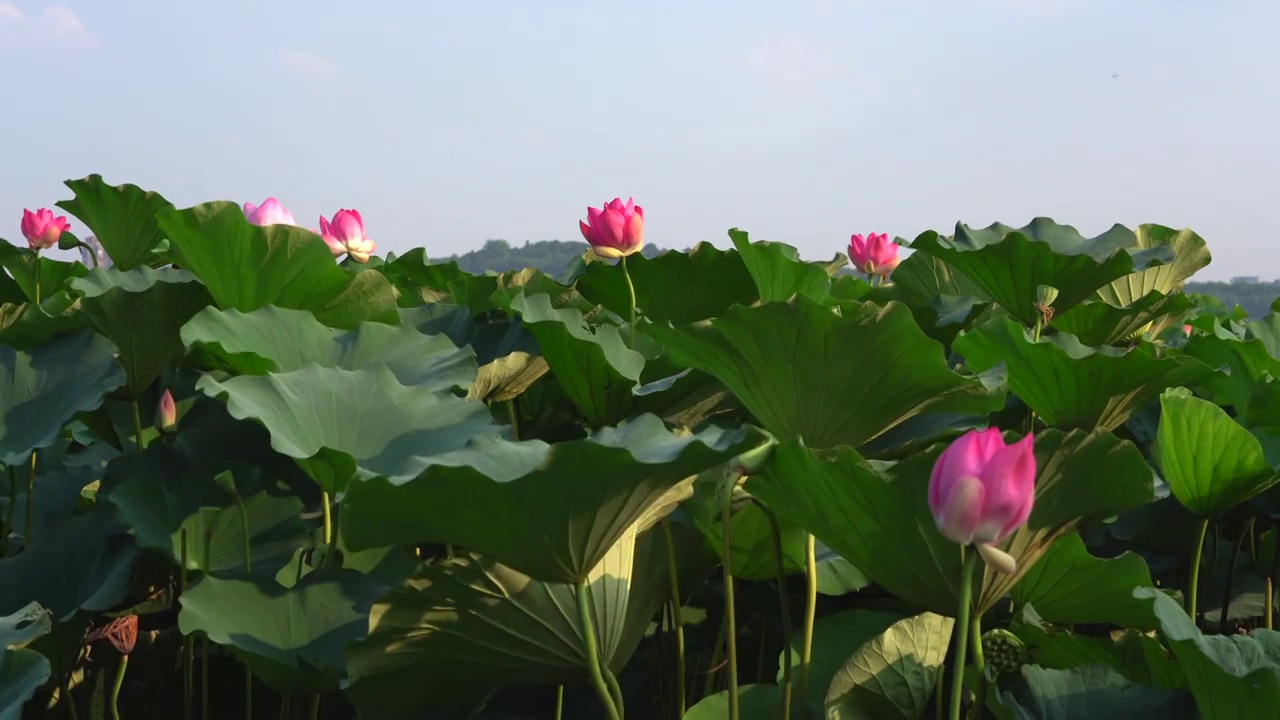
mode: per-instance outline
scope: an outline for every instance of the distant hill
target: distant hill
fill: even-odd
[[[461,269],[473,274],[480,274],[488,271],[503,272],[528,268],[537,268],[548,274],[555,275],[561,273],[590,248],[586,242],[550,240],[532,242],[526,241],[523,246],[516,247],[501,239],[490,239],[479,249],[463,254],[443,258],[442,262],[456,261]],[[647,257],[654,257],[663,250],[647,244],[641,252]]]
[[[1271,313],[1270,307],[1273,301],[1280,297],[1280,282],[1241,283],[1221,282],[1186,282],[1183,287],[1184,292],[1191,294],[1203,294],[1219,299],[1229,308],[1237,304],[1245,309],[1251,318],[1261,318]]]

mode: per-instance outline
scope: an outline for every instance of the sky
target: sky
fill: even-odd
[[[797,246],[806,258],[825,259],[846,248],[850,233],[885,232],[911,240],[924,230],[1003,222],[1016,227],[1043,215],[1096,235],[1116,223],[1190,227],[1207,239],[1215,260],[1197,279],[1280,275],[1274,211],[1280,196],[1280,42],[1280,3],[1273,0],[655,0],[632,4],[571,0],[472,2],[421,0],[222,0],[200,3],[153,0],[0,0],[0,236],[19,243],[21,213],[71,196],[61,182],[94,173],[159,192],[181,208],[216,199],[258,203],[274,195],[308,228],[341,208],[359,209],[380,253],[424,246],[432,258],[468,251],[487,240],[581,239],[577,225],[587,206],[630,195],[645,209],[647,242],[680,249],[704,240],[725,248],[729,227]]]

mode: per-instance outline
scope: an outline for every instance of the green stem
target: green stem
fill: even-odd
[[[564,695],[564,686],[562,685],[557,687],[556,701],[555,720],[562,720]]]
[[[733,491],[736,486],[737,477],[735,474],[725,489],[722,512],[723,554],[723,573],[728,673],[729,720],[738,720],[740,715],[738,685],[738,668],[734,587],[732,569],[732,509]]]
[[[782,661],[783,677],[783,720],[790,720],[792,700],[791,620],[788,594],[786,588],[786,572],[782,539],[780,526],[776,514],[759,502],[758,504],[769,520],[776,564],[778,588],[782,626],[783,644],[783,657]]]
[[[1233,545],[1227,570],[1227,574],[1220,614],[1219,629],[1220,634],[1227,634],[1229,619],[1229,608],[1238,558],[1243,549],[1244,542],[1253,525],[1255,519],[1251,517],[1241,528]]]
[[[1273,630],[1274,584],[1277,573],[1280,569],[1280,525],[1275,525],[1273,529],[1273,537],[1272,560],[1270,570],[1267,576],[1267,604],[1265,610],[1265,628]]]
[[[516,404],[517,398],[514,397],[506,402],[513,439],[520,440],[520,432],[518,416],[518,410]]]
[[[678,572],[673,537],[668,519],[664,518],[661,523],[665,538],[670,589],[670,602],[672,609],[672,621],[676,643],[677,667],[677,718],[683,718],[686,707],[686,671],[685,642]]]
[[[134,435],[136,450],[140,454],[145,448],[143,434],[143,428],[139,404],[136,398],[132,402],[132,418],[134,429]]]
[[[202,679],[201,696],[201,714],[202,720],[209,720],[211,713],[211,703],[209,669],[210,662],[210,642],[207,634],[201,637],[201,675]],[[211,566],[212,529],[206,531],[204,539],[204,547],[203,564],[204,572],[208,573]]]
[[[34,534],[33,503],[37,466],[37,451],[33,450],[31,454],[26,498],[25,503],[24,548],[31,548]]]
[[[608,718],[612,720],[621,720],[620,714],[603,674],[597,644],[594,619],[589,587],[585,578],[578,580],[576,591],[583,636],[583,646],[586,657],[585,662],[590,677]]]
[[[129,661],[129,655],[122,655],[115,678],[110,698],[110,710],[112,720],[120,720],[120,714],[118,706],[118,701],[123,685]]]
[[[9,479],[9,502],[7,507],[4,528],[5,537],[0,541],[0,558],[7,557],[8,549],[8,536],[14,533],[14,526],[18,495],[18,482],[15,468],[11,464],[7,468]]]
[[[621,266],[627,283],[629,294],[630,322],[630,339],[628,347],[634,350],[636,337],[636,294],[634,285],[628,269],[627,260],[627,256],[624,255],[621,260]]]
[[[244,719],[251,720],[253,713],[253,676],[252,671],[247,665],[245,668],[245,710]]]
[[[727,618],[723,618],[719,625],[718,633],[712,648],[712,655],[709,663],[704,684],[703,697],[714,694],[716,686],[716,679],[717,673],[716,669],[720,666],[724,650],[724,640],[726,632],[726,622]]]
[[[614,703],[620,717],[625,717],[625,701],[618,681],[616,677],[606,664],[602,660],[601,665],[601,671],[604,677]]]
[[[974,571],[978,564],[979,556],[976,550],[970,550],[966,555],[962,569],[959,605],[955,625],[959,633],[955,646],[956,652],[953,661],[953,677],[950,702],[950,720],[960,720],[964,683],[965,657],[968,650],[968,638],[970,627],[971,602]]]
[[[292,715],[291,709],[292,691],[281,692],[281,699],[279,709],[279,720],[288,720]]]
[[[981,708],[985,707],[986,688],[985,667],[985,660],[982,643],[981,615],[974,615],[971,620],[970,636],[973,660],[977,677],[977,684],[975,706],[980,709],[974,712],[974,717],[981,717]]]
[[[1201,519],[1196,535],[1196,541],[1192,549],[1189,585],[1187,597],[1187,611],[1194,624],[1197,620],[1198,583],[1201,565],[1202,552],[1210,522],[1210,518],[1206,517]]]
[[[70,720],[79,720],[77,708],[66,679],[67,674],[62,647],[62,642],[59,636],[63,634],[60,630],[61,625],[53,625],[54,639],[55,669],[57,676],[60,702],[65,704]]]
[[[319,716],[319,712],[321,703],[321,694],[316,694],[311,697],[310,714],[310,720],[317,720]]]
[[[816,607],[818,583],[816,556],[816,538],[811,534],[806,534],[805,544],[806,560],[806,597],[801,660],[797,696],[803,700],[807,695],[812,654],[814,629],[816,620]]]
[[[39,306],[41,301],[40,274],[40,256],[41,252],[38,248],[35,252],[35,258],[34,267],[35,271],[34,276],[34,305]]]
[[[191,635],[184,635],[182,642],[182,660],[184,679],[183,688],[184,704],[183,704],[185,720],[191,720],[193,707],[192,702],[194,691],[194,644]],[[188,585],[188,536],[186,528],[181,528],[180,533],[180,568],[179,573],[180,595],[185,595]]]

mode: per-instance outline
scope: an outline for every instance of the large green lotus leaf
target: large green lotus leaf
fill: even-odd
[[[1086,347],[1070,334],[1061,333],[1035,341],[1026,330],[1008,317],[994,319],[959,337],[954,344],[955,351],[964,356],[967,365],[981,372],[1003,363],[1008,368],[1008,387],[1049,425],[1065,429],[1096,427],[1109,430],[1119,427],[1136,411],[1155,399],[1165,388],[1189,384],[1211,374],[1210,369],[1196,360],[1181,356],[1159,356],[1155,347],[1145,342],[1129,350],[1108,347],[1094,348]]]
[[[924,609],[951,616],[958,602],[961,549],[938,532],[927,502],[929,476],[942,447],[934,447],[879,470],[848,447],[827,451],[810,450],[794,439],[781,444],[761,470],[747,479],[746,489],[782,515],[803,526],[889,592]],[[1137,447],[1100,430],[1090,433],[1049,430],[1036,437],[1037,476],[1035,505],[1029,521],[1005,542],[1005,548],[1018,562],[1018,572],[1008,576],[986,571],[983,585],[975,590],[975,609],[985,612],[1009,591],[1057,538],[1092,520],[1105,518],[1151,501],[1155,479]]]
[[[1126,306],[1117,306],[1103,300],[1084,301],[1064,313],[1054,315],[1051,325],[1057,329],[1074,335],[1084,344],[1090,346],[1108,345],[1126,340],[1138,333],[1145,333],[1151,337],[1158,336],[1160,328],[1194,308],[1194,304],[1186,295],[1179,293],[1168,295],[1153,291]]]
[[[1152,265],[1173,261],[1175,252],[1165,244],[1141,250],[1134,232],[1119,225],[1094,238],[1086,238],[1071,226],[1060,225],[1048,218],[1038,217],[1024,228],[1014,228],[998,223],[979,230],[958,222],[954,237],[946,238],[933,231],[924,232],[911,243],[910,248],[938,257],[963,274],[1022,323],[1032,326],[1040,315],[1036,307],[1038,286],[1051,286],[1060,292],[1052,305],[1060,313],[1093,296],[1098,289],[1119,278]]]
[[[1210,517],[1226,511],[1250,499],[1280,481],[1280,477],[1266,459],[1262,445],[1257,438],[1212,402],[1195,397],[1182,387],[1162,393],[1160,423],[1152,454],[1173,494],[1181,504],[1198,515]]]
[[[219,307],[247,312],[270,305],[310,311],[324,324],[336,327],[353,327],[363,321],[398,323],[394,290],[385,276],[375,270],[365,270],[352,277],[335,263],[331,252],[318,236],[305,229],[289,225],[256,226],[246,220],[241,209],[231,202],[217,201],[182,210],[168,208],[159,213],[159,224],[172,243],[169,252],[177,263],[197,276],[206,286]]]
[[[450,283],[470,275],[459,267],[456,261],[445,263],[431,263],[426,256],[424,248],[414,248],[399,257],[389,258],[379,269],[408,297],[418,296],[422,302],[435,303],[449,297],[448,288]]]
[[[754,279],[760,301],[765,303],[789,301],[793,296],[800,295],[816,302],[824,302],[830,297],[831,275],[822,265],[801,260],[795,247],[781,243],[762,241],[752,242],[746,232],[734,228],[729,231],[729,235],[749,274]],[[847,260],[838,255],[837,259],[843,265]]]
[[[761,444],[760,434],[743,429],[728,431],[712,426],[696,434],[672,434],[655,415],[643,415],[618,428],[604,428],[590,438],[551,445],[538,441],[513,442],[494,437],[479,437],[463,450],[424,460],[425,467],[416,476],[372,477],[352,483],[344,500],[343,535],[351,547],[359,549],[383,545],[434,542],[451,543],[472,549],[541,581],[572,583],[585,576],[630,526],[653,509],[672,490],[697,474]]]
[[[1080,623],[1106,623],[1125,628],[1152,630],[1157,626],[1148,604],[1134,598],[1132,592],[1135,588],[1154,586],[1145,560],[1139,555],[1128,551],[1114,558],[1102,559],[1092,557],[1078,533],[1062,535],[1012,589],[1012,600],[1018,606],[1033,605],[1042,618],[1061,624]]]
[[[1174,258],[1170,261],[1119,278],[1099,288],[1097,295],[1100,299],[1114,306],[1124,307],[1133,305],[1153,292],[1168,295],[1181,288],[1182,283],[1211,262],[1211,255],[1204,240],[1196,233],[1188,229],[1178,230],[1155,224],[1145,224],[1138,227],[1135,234],[1136,247],[1145,249],[1167,246],[1174,252]]]
[[[0,720],[21,720],[23,706],[51,676],[50,662],[40,653],[22,646],[50,632],[52,625],[49,615],[38,603],[32,602],[15,612],[0,618]]]
[[[52,337],[76,330],[90,327],[89,319],[80,311],[80,300],[64,290],[43,299],[39,305],[25,302],[0,304],[0,343],[21,350],[33,348],[48,342]]]
[[[814,301],[798,296],[793,302],[731,308],[719,318],[681,328],[648,325],[645,330],[665,345],[673,361],[714,375],[729,388],[768,431],[781,438],[802,437],[810,447],[859,446],[915,414],[960,409],[996,409],[979,381],[962,377],[949,368],[940,345],[920,331],[906,307],[894,302],[882,308],[871,303],[840,305],[843,317]]]
[[[903,613],[865,609],[854,609],[820,616],[815,620],[809,672],[809,683],[803,700],[808,706],[822,708],[832,680],[851,655],[866,643],[879,636],[904,617]],[[797,628],[790,639],[790,651],[791,675],[795,684],[802,666],[803,631]],[[784,681],[787,652],[779,653],[777,678],[780,685]]]
[[[38,299],[42,301],[67,288],[69,282],[75,278],[84,276],[88,271],[83,265],[77,262],[60,261],[40,255],[32,250],[0,242],[0,266],[12,275],[12,281],[20,287],[22,292],[20,298],[11,297],[7,298],[10,302],[28,301],[34,303]]]
[[[0,559],[0,615],[14,613],[34,600],[50,611],[55,621],[65,620],[80,610],[101,611],[112,608],[123,599],[129,588],[137,547],[124,526],[117,521],[111,507],[96,506],[86,514],[64,516],[44,529],[44,535],[36,537],[32,545],[13,557]]]
[[[406,583],[380,600],[370,615],[368,639],[351,646],[347,660],[352,680],[349,695],[364,717],[411,718],[428,702],[450,707],[467,707],[494,689],[541,687],[584,682],[587,677],[575,587],[568,584],[542,582],[486,558],[469,553],[424,566]],[[624,533],[587,577],[601,658],[613,671],[621,671],[638,647],[650,622],[669,593],[665,540],[662,531],[645,532],[637,538],[635,525]],[[419,683],[422,677],[433,678],[428,691]],[[676,544],[677,557],[688,548]]]
[[[774,720],[783,717],[784,699],[782,688],[771,684],[747,684],[739,687],[738,692],[740,720]],[[730,717],[729,691],[725,690],[713,695],[704,697],[684,714],[684,720],[723,720]],[[791,717],[796,717],[800,714],[794,711]],[[814,709],[812,713],[815,717],[818,710]]]
[[[1179,690],[1136,685],[1107,665],[1090,665],[1067,670],[1047,669],[1032,665],[1022,666],[1020,680],[1012,691],[999,690],[999,701],[1016,720],[1131,720],[1135,718],[1166,718],[1170,720],[1194,720],[1200,717],[1194,710],[1187,692]]]
[[[1186,688],[1186,676],[1178,662],[1154,633],[1150,634],[1135,630],[1127,630],[1102,637],[1076,634],[1063,627],[1057,627],[1042,621],[1032,606],[1024,605],[1016,615],[1009,629],[1026,644],[1030,660],[1044,668],[1065,670],[1099,664],[1111,667],[1135,684],[1175,689]],[[1148,607],[1147,616],[1153,615]]]
[[[1183,353],[1198,360],[1215,369],[1215,373],[1202,379],[1201,384],[1213,391],[1214,401],[1221,405],[1234,407],[1238,414],[1245,413],[1257,385],[1268,377],[1280,377],[1280,362],[1270,352],[1265,341],[1260,338],[1242,339],[1216,325],[1213,334],[1197,334],[1191,337],[1183,348]]]
[[[196,315],[182,330],[182,340],[191,346],[201,346],[221,363],[239,374],[262,374],[297,371],[310,363],[352,370],[385,365],[404,386],[423,386],[439,391],[469,386],[475,378],[478,369],[471,349],[460,349],[445,335],[423,335],[412,327],[365,322],[350,330],[338,330],[323,325],[309,312],[270,306],[247,312],[208,308]]]
[[[1152,603],[1162,633],[1183,669],[1201,717],[1207,720],[1271,717],[1280,705],[1280,632],[1257,628],[1247,635],[1203,635],[1178,602],[1153,587],[1134,590],[1135,597]]]
[[[954,339],[955,333],[964,328],[991,300],[984,291],[962,274],[957,272],[940,259],[926,253],[914,253],[904,259],[892,273],[892,283],[872,290],[869,298],[876,301],[897,300],[909,306],[922,328],[932,337],[948,344]]]
[[[116,347],[107,339],[91,332],[81,331],[60,336],[41,346],[28,351],[19,351],[0,345],[0,406],[4,412],[4,421],[0,431],[0,463],[16,465],[26,458],[32,450],[49,446],[56,441],[64,425],[78,413],[96,408],[102,403],[105,394],[121,386],[126,380],[125,372],[115,359]]]
[[[189,272],[171,268],[154,269],[144,265],[127,272],[115,268],[95,269],[85,277],[72,283],[72,287],[83,295],[81,306],[100,332],[120,348],[119,359],[128,379],[124,389],[131,398],[141,395],[171,362],[186,350],[178,331],[192,316],[212,301],[208,291]]]
[[[611,325],[589,326],[578,309],[553,307],[549,295],[543,293],[530,296],[516,296],[511,303],[511,310],[520,315],[524,325],[537,338],[542,354],[559,384],[593,427],[619,422],[626,417],[634,402],[633,391],[639,382],[644,363],[643,355],[628,348],[618,328]]]
[[[656,322],[682,325],[718,316],[734,304],[748,305],[760,298],[752,277],[737,250],[722,251],[707,243],[699,243],[687,252],[668,251],[652,259],[637,254],[627,258],[627,267],[635,287],[637,307],[643,316]],[[587,300],[603,306],[622,317],[629,317],[630,294],[621,264],[597,262],[588,265],[584,273],[577,278],[575,286]]]
[[[428,385],[406,386],[400,383],[391,369],[382,364],[355,370],[309,364],[295,371],[257,376],[239,376],[220,381],[209,375],[201,376],[196,388],[208,395],[225,399],[230,415],[239,419],[252,418],[261,422],[270,433],[274,450],[297,460],[310,458],[326,448],[351,456],[358,466],[371,473],[393,476],[413,475],[426,457],[463,448],[476,434],[499,432],[484,404],[433,391]]]
[[[335,687],[344,674],[346,647],[367,635],[370,606],[387,589],[361,572],[347,569],[316,570],[306,575],[291,588],[282,587],[270,578],[226,578],[204,575],[182,594],[178,623],[183,635],[203,631],[213,643],[230,647],[312,678],[311,683]]]
[[[931,698],[950,643],[954,619],[926,612],[899,621],[855,650],[833,677],[825,698],[826,717],[833,720],[888,720],[892,718],[915,720],[923,716]]]
[[[0,303],[7,305],[21,304],[26,303],[29,299],[28,295],[16,280],[7,273],[0,273]],[[17,246],[0,237],[0,255],[17,255],[21,253]]]
[[[93,174],[78,180],[68,180],[63,183],[75,193],[74,199],[60,201],[55,204],[83,222],[91,230],[113,262],[113,266],[125,272],[154,259],[153,251],[165,236],[157,221],[157,214],[174,206],[158,193],[143,190],[132,184],[113,186],[107,184],[99,174]]]

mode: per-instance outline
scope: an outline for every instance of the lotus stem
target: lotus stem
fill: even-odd
[[[184,679],[183,691],[184,701],[184,719],[190,720],[192,715],[192,698],[194,694],[194,675],[193,671],[194,659],[194,644],[191,636],[184,635],[182,643],[182,660]],[[180,533],[180,563],[179,576],[180,594],[185,594],[188,586],[188,536],[186,528],[181,528]]]
[[[1274,584],[1277,573],[1280,569],[1280,526],[1273,526],[1272,551],[1272,560],[1270,570],[1267,576],[1267,602],[1265,610],[1265,625],[1267,629],[1273,629]]]
[[[24,549],[32,546],[34,531],[33,502],[37,469],[37,451],[33,450],[30,459],[27,492],[25,500],[24,533]]]
[[[769,520],[776,563],[783,641],[783,659],[782,663],[783,681],[783,720],[791,720],[792,695],[791,628],[789,601],[786,589],[786,574],[784,552],[780,527],[776,514],[762,503],[757,503]]]
[[[953,660],[953,680],[951,690],[949,720],[960,720],[964,683],[964,672],[970,626],[971,603],[974,572],[980,558],[976,551],[966,553],[962,568],[959,603],[955,625],[959,630],[959,636],[955,645],[955,656]]]
[[[34,305],[39,306],[41,301],[40,272],[40,249],[35,249],[34,276]]]
[[[723,573],[728,671],[728,680],[729,720],[739,720],[740,714],[738,684],[738,668],[734,588],[732,569],[732,506],[733,492],[738,477],[735,472],[725,489],[722,512],[723,556]]]
[[[331,499],[328,491],[322,490],[322,496],[321,500],[322,504],[323,522],[323,543],[328,546],[332,538],[332,528]]]
[[[636,294],[634,285],[628,269],[627,260],[627,256],[624,255],[621,259],[621,265],[624,277],[628,286],[629,296],[630,322],[630,339],[628,347],[634,350],[636,338]]]
[[[202,678],[201,697],[201,714],[202,720],[209,720],[211,713],[211,706],[209,672],[210,642],[207,634],[201,637],[201,674]],[[204,572],[209,574],[211,565],[212,529],[205,532],[205,541],[203,561]]]
[[[291,701],[292,699],[292,691],[281,692],[281,699],[279,709],[279,720],[288,720],[292,715]]]
[[[583,646],[586,657],[585,662],[590,677],[608,718],[612,720],[621,720],[621,716],[604,676],[598,650],[590,592],[586,577],[577,582],[576,592],[583,635]]]
[[[121,716],[119,711],[118,702],[123,685],[129,661],[129,655],[125,654],[121,658],[114,681],[110,699],[110,710],[112,720],[120,720]]]
[[[807,696],[809,676],[812,654],[814,630],[816,619],[816,607],[818,584],[818,576],[816,558],[816,537],[806,532],[805,541],[806,563],[806,598],[800,670],[797,695],[804,703]]]
[[[722,618],[720,622],[716,639],[712,647],[712,655],[708,667],[704,684],[703,697],[713,694],[715,690],[717,670],[721,663],[722,656],[724,649],[724,640],[726,632],[726,618]]]
[[[314,694],[311,699],[310,710],[310,720],[317,720],[319,716],[319,712],[321,703],[321,694]]]
[[[63,652],[63,643],[60,636],[64,633],[59,629],[63,626],[54,624],[53,631],[55,640],[54,645],[54,658],[60,703],[64,703],[70,720],[79,720],[77,708],[66,679],[66,670]]]
[[[678,573],[673,537],[668,519],[664,518],[661,523],[665,538],[670,589],[670,602],[672,610],[672,623],[676,642],[677,676],[677,718],[683,718],[686,708],[686,670],[685,643]]]
[[[18,484],[16,472],[13,466],[9,465],[7,469],[9,480],[9,501],[7,507],[4,528],[4,537],[0,539],[0,558],[7,557],[8,549],[8,538],[14,531],[18,493]]]
[[[976,614],[971,619],[970,636],[974,666],[976,671],[976,678],[977,686],[975,696],[975,704],[978,709],[974,712],[974,717],[981,717],[981,708],[985,707],[986,688],[985,667],[985,659],[982,644],[982,637],[981,616]]]
[[[1241,527],[1231,551],[1230,560],[1227,570],[1227,574],[1220,614],[1219,627],[1220,634],[1227,635],[1229,608],[1237,561],[1242,550],[1244,542],[1248,535],[1254,523],[1252,516],[1245,525]]]
[[[562,685],[557,687],[555,715],[554,716],[555,720],[562,720],[564,693],[564,686]]]
[[[1187,611],[1193,623],[1197,622],[1198,583],[1202,559],[1202,551],[1205,542],[1210,521],[1209,517],[1205,517],[1200,520],[1196,536],[1196,541],[1192,548],[1189,585],[1187,596]]]
[[[601,662],[601,670],[620,717],[625,717],[625,702],[620,685],[615,675],[607,665]]]
[[[506,402],[510,425],[512,430],[513,440],[520,440],[520,432],[518,416],[518,410],[516,404],[517,398],[514,397]]]
[[[136,452],[141,454],[145,448],[143,434],[143,428],[138,400],[135,398],[132,402],[132,417]]]

